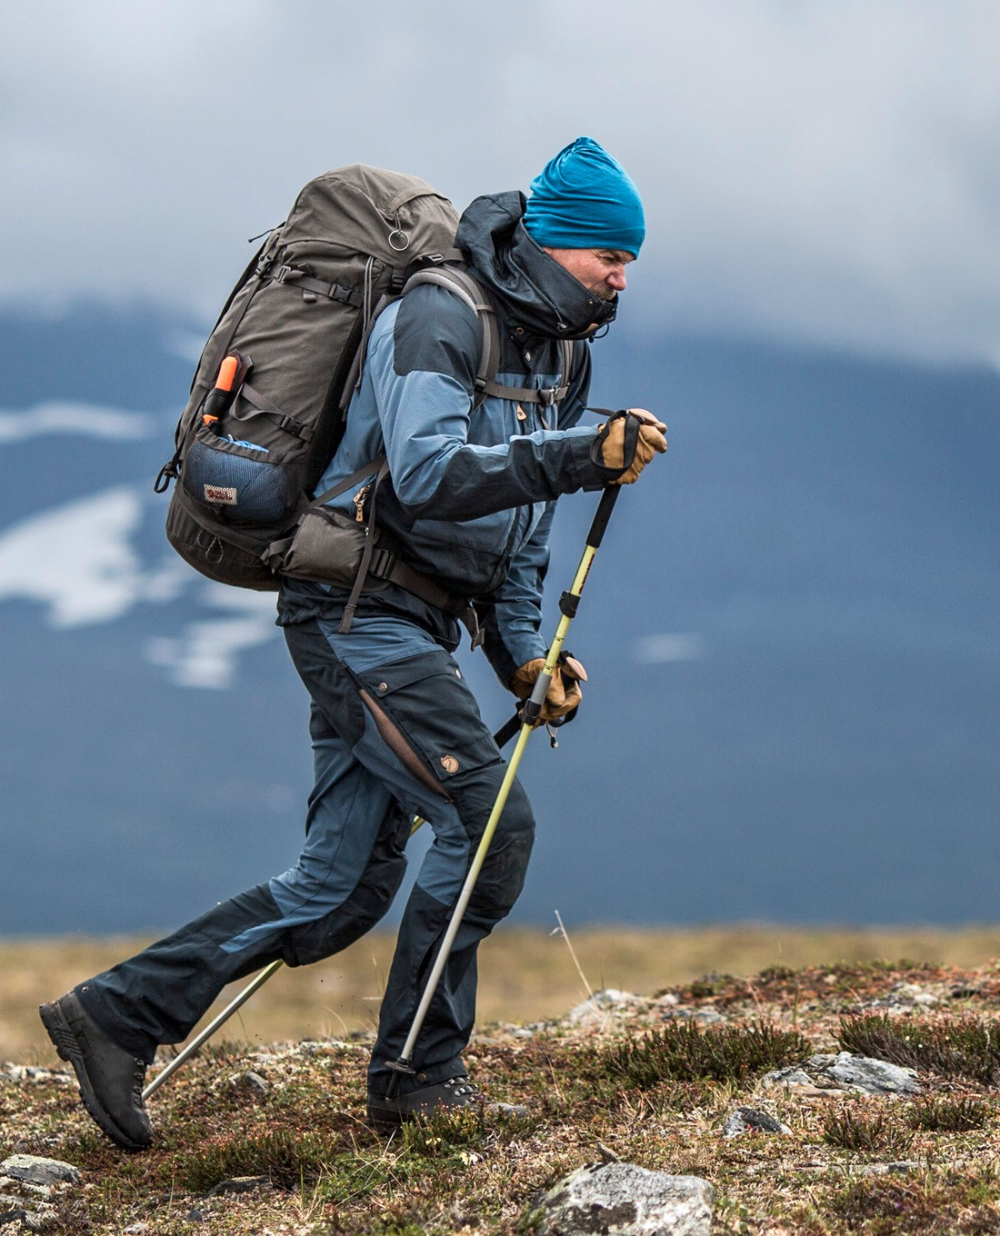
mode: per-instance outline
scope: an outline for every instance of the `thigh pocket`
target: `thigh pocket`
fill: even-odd
[[[366,706],[373,714],[384,738],[411,770],[429,785],[428,774],[437,788],[448,796],[448,781],[476,769],[502,763],[500,753],[480,715],[478,706],[455,661],[442,650],[436,650],[355,674]],[[401,741],[409,753],[407,759],[395,746]],[[422,775],[413,766],[414,757],[420,764]]]

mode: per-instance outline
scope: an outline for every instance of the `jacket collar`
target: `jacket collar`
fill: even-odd
[[[482,282],[491,299],[501,301],[514,325],[526,328],[530,333],[556,339],[590,338],[594,327],[606,326],[615,317],[618,300],[602,301],[546,253],[525,230],[522,219],[526,199],[522,193],[513,191],[476,198],[461,216],[455,244],[467,255],[472,275]]]

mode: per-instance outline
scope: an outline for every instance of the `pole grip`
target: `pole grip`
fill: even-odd
[[[613,484],[605,487],[587,538],[587,544],[595,549],[599,549],[612,512],[621,490],[621,485]]]

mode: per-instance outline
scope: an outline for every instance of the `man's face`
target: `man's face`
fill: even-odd
[[[625,267],[634,260],[631,253],[622,250],[601,248],[591,249],[564,249],[544,247],[546,253],[556,261],[591,292],[602,300],[609,301],[626,288]]]

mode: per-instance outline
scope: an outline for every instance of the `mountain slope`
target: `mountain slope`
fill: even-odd
[[[990,371],[945,371],[707,339],[644,339],[625,323],[595,347],[595,405],[649,405],[669,421],[671,452],[620,500],[570,640],[592,675],[583,709],[554,752],[536,735],[523,765],[540,824],[536,852],[518,914],[523,918],[683,922],[734,919],[954,922],[995,917],[1000,645],[996,632],[998,380]],[[0,932],[118,931],[162,928],[294,861],[309,782],[307,703],[273,626],[273,598],[214,587],[180,564],[161,536],[165,501],[150,492],[189,383],[191,330],[159,315],[91,308],[57,322],[0,318],[0,669],[5,687],[0,756],[6,827]],[[554,536],[547,625],[574,570],[597,495],[578,495],[562,503]],[[460,654],[492,724],[506,719],[511,704],[479,657]]]

